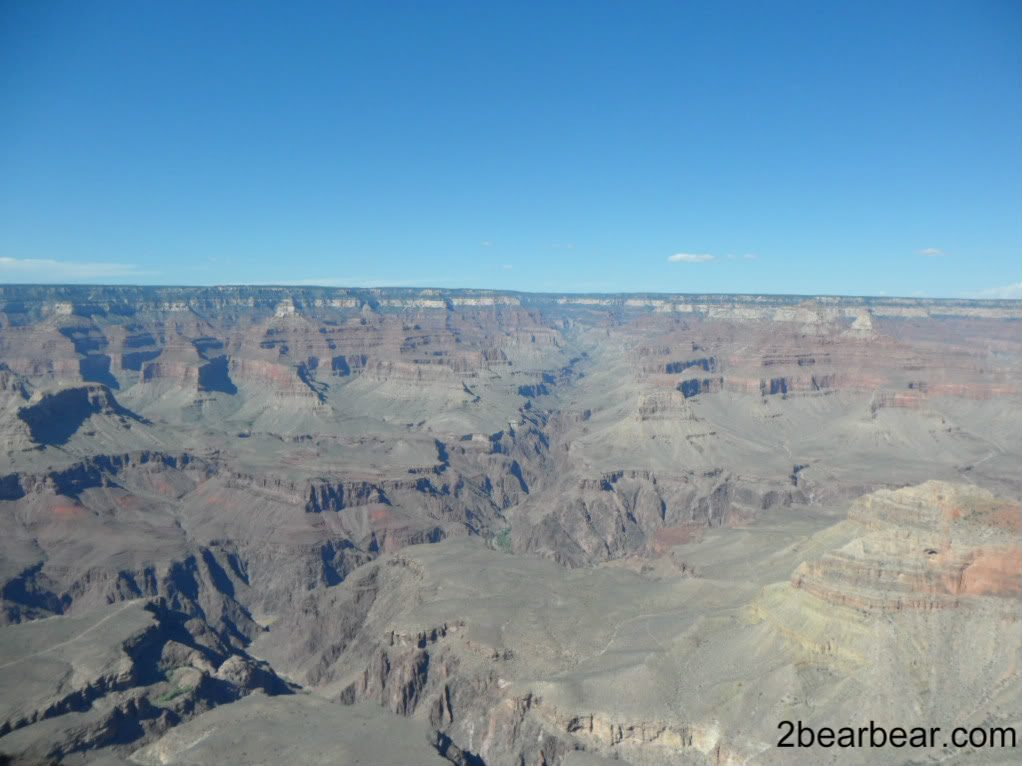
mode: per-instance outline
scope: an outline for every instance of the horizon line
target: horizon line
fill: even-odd
[[[979,303],[1007,304],[1022,302],[1022,298],[990,298],[943,296],[918,296],[839,293],[713,292],[629,291],[602,292],[598,291],[539,291],[468,287],[405,286],[395,285],[358,286],[273,283],[172,284],[138,283],[56,283],[0,282],[0,290],[11,288],[76,289],[165,289],[209,290],[228,289],[318,290],[357,292],[378,290],[391,291],[472,292],[494,294],[534,296],[619,297],[637,296],[650,297],[668,296],[675,297],[763,297],[786,298],[853,298],[886,301],[963,301]]]

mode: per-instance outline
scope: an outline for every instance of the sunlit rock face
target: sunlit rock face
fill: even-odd
[[[804,712],[850,720],[872,693],[883,710],[913,709],[949,721],[956,700],[979,717],[1016,698],[1019,639],[1022,357],[1018,302],[696,295],[570,296],[411,289],[0,287],[0,625],[52,625],[59,645],[88,629],[108,651],[97,676],[88,656],[70,658],[84,685],[64,687],[24,653],[12,658],[12,689],[36,676],[49,684],[0,738],[0,753],[84,762],[94,755],[181,758],[206,715],[257,689],[286,696],[271,678],[287,678],[329,705],[356,704],[371,729],[415,732],[406,745],[454,763],[574,764],[581,756],[642,764],[770,763],[770,720]],[[205,720],[241,727],[255,713],[340,726],[332,711],[271,698]],[[917,659],[920,651],[957,670],[936,680]],[[124,645],[161,648],[136,657]],[[138,600],[143,611],[110,612]]]
[[[1018,503],[995,498],[991,493],[967,486],[930,482],[921,486],[894,491],[879,491],[856,502],[849,514],[849,521],[862,529],[862,535],[843,547],[818,560],[802,564],[792,577],[792,587],[803,589],[831,603],[873,611],[952,608],[969,596],[997,596],[1015,600],[1022,592],[1022,508]]]

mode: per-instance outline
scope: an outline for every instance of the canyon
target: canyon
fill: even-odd
[[[245,287],[119,287],[2,285],[0,294],[0,629],[0,763],[134,764],[277,763],[520,765],[1012,763],[1012,750],[952,746],[931,751],[778,749],[778,721],[798,719],[819,726],[1022,726],[1022,540],[1022,308],[1017,301],[745,295],[569,295],[407,288]]]

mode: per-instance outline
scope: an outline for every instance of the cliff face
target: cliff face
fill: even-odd
[[[509,582],[542,590],[566,603],[580,576],[603,571],[580,613],[595,613],[668,577],[680,590],[665,598],[680,615],[693,597],[745,615],[777,652],[831,652],[832,668],[862,666],[872,619],[953,621],[972,605],[1017,601],[1019,550],[1010,538],[1022,456],[1022,350],[1017,302],[750,296],[574,296],[407,289],[0,287],[0,292],[0,433],[7,445],[0,467],[0,623],[15,627],[46,617],[76,618],[129,599],[155,599],[219,643],[219,664],[295,624],[310,630],[290,651],[268,642],[289,675],[337,700],[363,702],[431,721],[432,750],[458,763],[561,762],[577,747],[660,763],[677,745],[690,758],[740,759],[752,752],[737,733],[724,738],[710,710],[673,717],[612,705],[602,684],[646,683],[643,661],[627,662],[627,677],[602,674],[621,643],[638,654],[672,640],[658,624],[714,644],[720,635],[686,620],[645,622],[661,606],[619,617],[620,633],[593,623],[593,642],[551,619],[532,627],[559,643],[554,653],[525,628],[505,643],[503,621],[486,616],[472,637],[464,613],[438,611],[389,627],[406,603],[433,603],[415,578],[470,585],[499,559]],[[578,660],[584,643],[600,693],[582,705],[572,695],[576,678],[544,688],[530,682]],[[835,544],[796,558],[789,528],[812,531],[855,501]],[[405,551],[460,550],[478,569],[444,573],[442,564]],[[950,488],[940,499],[927,487],[903,496],[900,488],[935,479],[969,484],[1005,499]],[[742,613],[730,598],[753,602],[742,582],[751,567],[766,600]],[[521,607],[499,582],[488,584],[513,616]],[[511,667],[523,653],[546,659],[529,671]],[[873,617],[828,622],[828,609]],[[745,698],[726,715],[757,717]],[[750,536],[764,547],[733,559]],[[622,572],[641,578],[633,591],[615,579]]]
[[[863,531],[854,541],[819,560],[802,564],[792,577],[792,585],[831,603],[872,611],[954,608],[964,596],[988,595],[1016,600],[1022,593],[1022,544],[1018,541],[1022,526],[1022,505],[994,498],[990,493],[975,489],[932,482],[917,488],[877,492],[854,503],[848,519]]]
[[[1011,345],[1011,327],[1021,318],[1017,302],[992,301],[776,296],[567,296],[414,289],[273,288],[146,288],[0,286],[0,314],[4,322],[0,353],[12,371],[35,378],[102,383],[114,387],[166,380],[191,391],[231,391],[236,383],[268,387],[287,399],[322,397],[332,378],[364,373],[376,381],[439,382],[498,368],[525,356],[541,357],[561,344],[565,326],[610,323],[643,335],[634,352],[639,369],[690,396],[723,389],[766,396],[826,393],[838,390],[869,392],[890,387],[977,398],[1018,392],[1005,368],[948,380],[946,371],[976,369],[976,350],[968,346],[985,334],[993,346]],[[940,344],[941,368],[927,370],[926,359],[907,359],[901,371],[875,369],[880,358],[897,359],[905,342],[934,342],[933,325],[958,319],[962,345]],[[735,353],[735,333],[757,342],[756,351]]]
[[[268,566],[278,553],[301,561],[290,578],[273,578],[254,566],[261,609],[282,602],[294,588],[338,580],[366,560],[401,545],[467,535],[496,540],[513,551],[538,553],[572,566],[664,550],[663,541],[692,534],[689,529],[741,525],[774,508],[843,500],[878,486],[967,475],[997,491],[1018,491],[1018,476],[1010,468],[1019,397],[1018,307],[1010,302],[750,296],[568,296],[412,289],[4,287],[0,287],[0,356],[5,407],[0,426],[12,447],[2,471],[4,493],[23,510],[11,522],[27,540],[46,527],[63,531],[72,517],[97,529],[119,529],[126,514],[138,513],[140,547],[168,564],[226,538],[237,556]],[[63,612],[98,590],[69,576],[75,569],[61,564],[70,535],[45,536],[46,564],[15,554],[6,576],[43,595],[9,607],[8,615],[35,613],[44,602]],[[209,472],[199,484],[166,466],[154,493],[152,470],[123,455],[184,455]],[[178,530],[148,511],[154,507],[188,523]],[[989,553],[971,574],[997,567]],[[89,544],[102,571],[105,546]]]
[[[930,482],[896,491],[880,490],[853,502],[846,520],[810,536],[791,535],[792,549],[744,549],[741,578],[720,579],[736,563],[735,552],[690,539],[675,541],[675,553],[692,557],[695,568],[601,567],[578,572],[471,547],[464,540],[407,549],[380,559],[335,590],[310,595],[279,630],[264,635],[255,646],[301,683],[345,704],[373,703],[399,715],[428,720],[438,742],[456,763],[572,763],[572,752],[637,764],[818,763],[825,750],[775,751],[777,721],[800,718],[821,725],[856,725],[911,709],[928,720],[962,724],[980,721],[1016,722],[1013,704],[1022,693],[1015,659],[1022,632],[1018,611],[1017,531],[1022,513],[1018,505],[967,485]],[[786,581],[770,583],[770,559],[791,562],[802,550],[812,555]],[[965,574],[993,549],[1016,551],[979,567],[983,574],[971,579]],[[954,559],[934,560],[927,547],[938,537],[956,553]],[[899,762],[899,754],[867,753],[852,763]],[[812,577],[827,579],[829,587],[810,587]],[[867,555],[857,566],[849,558]]]
[[[135,748],[159,737],[172,727],[217,706],[230,703],[257,690],[273,695],[290,694],[293,690],[266,665],[217,640],[199,620],[189,620],[162,601],[129,601],[98,609],[83,618],[58,617],[53,620],[0,628],[0,671],[5,689],[18,689],[19,695],[5,695],[0,708],[0,739],[5,753],[24,763],[75,760],[90,751],[112,746]]]

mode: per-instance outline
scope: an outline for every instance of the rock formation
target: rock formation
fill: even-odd
[[[820,722],[856,719],[868,703],[893,720],[903,705],[935,723],[1005,721],[1018,693],[1019,522],[1022,342],[1017,301],[693,295],[565,296],[457,290],[248,287],[182,288],[0,286],[0,534],[0,650],[10,661],[0,753],[25,760],[175,762],[225,757],[221,731],[268,715],[283,728],[306,719],[311,744],[336,727],[351,762],[366,756],[353,721],[373,732],[396,731],[393,752],[463,764],[580,764],[608,758],[638,764],[817,763],[818,750],[785,762],[768,721],[798,714]],[[315,762],[319,752],[281,743],[275,758]],[[963,763],[980,751],[953,752]]]

